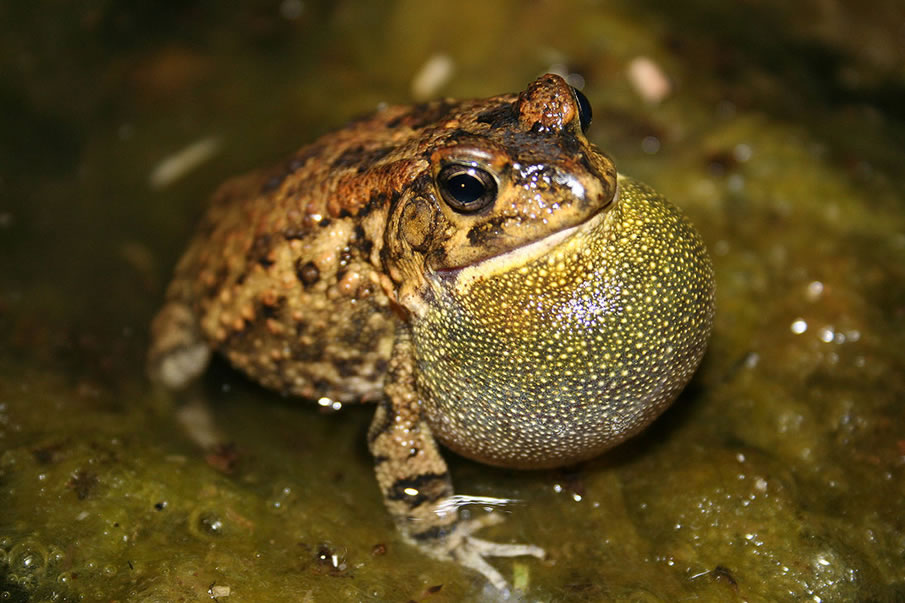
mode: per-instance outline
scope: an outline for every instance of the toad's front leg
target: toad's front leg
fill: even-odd
[[[494,543],[474,537],[474,533],[484,527],[499,522],[499,515],[488,515],[472,520],[461,519],[453,499],[453,488],[448,469],[421,411],[421,402],[415,386],[413,347],[407,329],[403,328],[398,332],[385,387],[385,397],[380,404],[368,434],[369,448],[374,458],[376,475],[387,507],[404,538],[433,557],[440,559],[451,559],[482,574],[499,590],[506,591],[509,587],[501,574],[486,561],[485,557],[506,557],[528,555],[543,558],[544,550],[532,545]]]

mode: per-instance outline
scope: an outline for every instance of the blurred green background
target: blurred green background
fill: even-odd
[[[210,191],[229,175],[276,162],[315,136],[379,105],[429,96],[471,97],[517,90],[548,69],[572,75],[595,107],[590,137],[615,159],[620,170],[654,186],[691,216],[713,253],[718,287],[716,331],[700,372],[675,406],[645,434],[595,461],[561,471],[515,472],[489,468],[447,454],[459,493],[521,499],[486,537],[542,545],[550,558],[493,561],[529,601],[905,601],[905,61],[905,6],[898,0],[711,1],[628,0],[397,2],[269,0],[128,2],[42,0],[0,3],[0,601],[198,601],[219,593],[219,601],[422,601],[495,600],[481,578],[450,564],[429,560],[400,541],[380,500],[364,440],[373,407],[348,407],[335,414],[261,390],[218,362],[206,376],[202,387],[232,445],[210,455],[194,447],[175,420],[171,401],[154,393],[142,374],[148,323]],[[446,64],[452,70],[427,87],[415,86],[426,65]],[[167,173],[167,158],[185,158],[193,148],[198,162]],[[631,78],[639,63],[652,68],[639,82]]]

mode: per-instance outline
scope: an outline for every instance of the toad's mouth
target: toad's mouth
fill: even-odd
[[[466,286],[476,281],[515,270],[551,253],[555,249],[573,237],[597,228],[609,213],[608,209],[617,205],[620,191],[617,183],[612,200],[584,221],[580,223],[552,233],[532,242],[495,256],[480,260],[472,264],[437,271],[435,275],[438,279],[447,282],[454,281],[457,286]]]

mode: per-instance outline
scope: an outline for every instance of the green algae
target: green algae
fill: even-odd
[[[597,460],[563,471],[507,472],[448,456],[459,493],[519,499],[486,538],[542,545],[550,558],[494,561],[532,601],[591,600],[899,600],[905,597],[905,405],[905,226],[901,103],[905,83],[895,61],[894,1],[856,9],[840,3],[593,3],[306,3],[298,19],[282,17],[276,3],[190,3],[174,11],[99,1],[78,3],[6,4],[1,8],[0,99],[0,321],[0,600],[278,601],[495,599],[476,575],[423,556],[399,540],[380,502],[364,441],[372,408],[348,406],[334,414],[257,389],[219,363],[191,395],[206,399],[230,446],[209,454],[195,448],[175,417],[183,401],[153,391],[142,375],[146,329],[171,269],[211,188],[233,173],[275,161],[318,133],[384,101],[405,102],[413,73],[434,51],[450,53],[457,73],[440,94],[485,95],[519,88],[556,62],[582,74],[595,112],[591,137],[615,157],[620,170],[651,184],[690,214],[713,252],[718,288],[716,329],[705,363],[677,404],[643,435]],[[162,191],[148,187],[148,174],[161,158],[208,135],[221,139],[221,151],[209,163]],[[673,81],[673,93],[660,104],[642,104],[624,75],[627,62],[641,53],[654,59]]]

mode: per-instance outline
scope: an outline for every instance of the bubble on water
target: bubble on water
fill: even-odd
[[[222,536],[224,532],[225,525],[222,519],[218,513],[209,509],[202,509],[195,512],[192,522],[194,533],[199,536],[215,537]]]
[[[218,516],[212,513],[202,514],[199,522],[201,528],[212,534],[218,534],[222,533],[223,527],[223,522]]]
[[[39,580],[37,575],[31,574],[22,574],[17,577],[17,584],[25,591],[31,591],[35,590],[38,586]]]
[[[58,565],[62,563],[65,559],[65,551],[60,547],[56,545],[51,545],[48,547],[48,551],[47,560],[48,566],[53,565]]]
[[[35,541],[31,540],[27,540],[14,546],[8,553],[8,562],[10,571],[24,575],[37,575],[42,574],[46,566],[48,553],[47,548]]]

